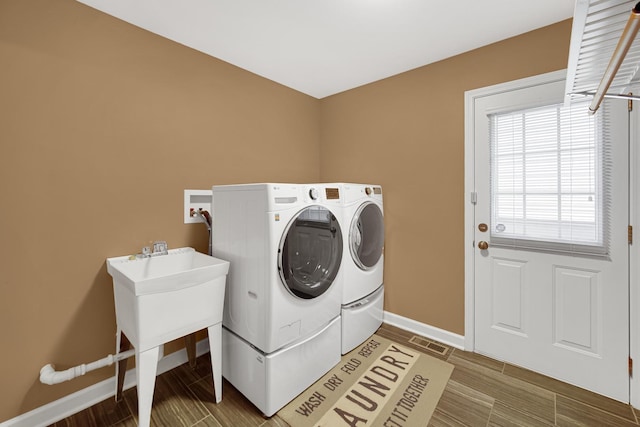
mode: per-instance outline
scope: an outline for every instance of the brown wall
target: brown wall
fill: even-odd
[[[387,234],[385,275],[388,311],[460,334],[463,330],[463,98],[464,90],[566,67],[570,24],[566,22],[319,101],[134,27],[71,0],[0,0],[0,193],[3,198],[0,211],[0,323],[4,328],[0,375],[0,386],[5,392],[0,403],[0,423],[114,374],[108,367],[61,385],[47,386],[38,383],[38,369],[50,362],[63,369],[100,358],[114,351],[115,321],[110,277],[105,270],[105,257],[134,253],[153,240],[166,239],[171,247],[190,246],[206,252],[207,234],[204,226],[182,224],[183,189],[209,187],[213,184],[274,181],[348,181],[381,183],[384,188]]]
[[[0,7],[0,192],[2,196],[0,219],[0,324],[3,330],[0,363],[0,422],[113,375],[113,369],[105,368],[67,383],[51,386],[38,383],[39,368],[51,362],[61,369],[92,361],[115,351],[115,319],[110,276],[106,272],[105,257],[136,253],[151,240],[166,239],[171,247],[191,246],[206,253],[208,234],[203,224],[183,224],[183,189],[207,189],[213,184],[274,181],[313,182],[319,180],[319,101],[210,57],[137,28],[71,0],[1,0]]]
[[[321,100],[321,178],[325,181],[367,182],[381,184],[383,188],[386,232],[385,257],[385,310],[451,332],[464,335],[464,199],[464,192],[464,91],[566,68],[571,27],[569,20],[327,98]]]

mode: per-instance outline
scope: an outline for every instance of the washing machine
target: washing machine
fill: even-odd
[[[343,295],[341,315],[342,319],[342,337],[341,350],[344,355],[363,342],[379,328],[383,320],[384,287],[383,282],[384,252],[384,225],[382,188],[378,185],[356,184],[335,184],[341,192],[343,210],[342,215],[344,227],[348,230],[344,243],[342,268],[343,272]]]
[[[344,247],[342,227],[339,218],[342,202],[339,188],[331,186],[263,183],[212,187],[213,199],[212,255],[230,261],[223,315],[223,376],[267,416],[271,416],[338,363],[341,355],[340,345],[342,292],[341,264]]]

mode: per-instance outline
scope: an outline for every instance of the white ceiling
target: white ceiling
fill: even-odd
[[[111,15],[316,98],[321,98],[391,76],[572,17],[574,9],[574,0],[480,0],[150,0],[77,0]]]

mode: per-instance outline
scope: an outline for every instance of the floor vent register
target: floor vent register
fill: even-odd
[[[426,339],[422,337],[417,336],[413,336],[409,341],[411,343],[433,352],[444,356],[449,350],[449,347],[443,345]]]

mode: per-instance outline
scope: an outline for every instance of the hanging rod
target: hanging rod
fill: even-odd
[[[606,93],[601,96],[604,98],[614,98],[640,101],[640,96],[631,94],[610,94]],[[590,96],[594,96],[596,93],[596,91],[581,91],[572,93],[575,95]],[[592,114],[596,112],[590,109],[588,110]]]
[[[629,18],[620,38],[605,72],[597,89],[589,109],[590,114],[595,114],[601,103],[604,97],[612,97],[606,93],[623,61],[640,28],[640,2],[631,10]]]

